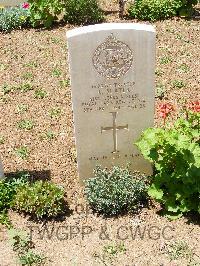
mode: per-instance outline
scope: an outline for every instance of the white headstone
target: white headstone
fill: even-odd
[[[0,161],[0,179],[3,179],[4,177],[3,164],[2,166],[1,158]]]
[[[129,23],[110,23],[83,27],[68,31],[67,34],[72,93],[72,98],[75,128],[75,133],[78,161],[78,171],[81,179],[85,179],[93,175],[93,170],[97,164],[108,168],[114,165],[125,166],[129,163],[131,170],[138,170],[148,174],[152,173],[151,165],[145,160],[133,144],[140,136],[142,131],[147,128],[153,126],[154,114],[154,83],[155,61],[155,31],[153,27],[149,25]]]
[[[19,0],[0,0],[0,6],[17,6],[27,1]]]

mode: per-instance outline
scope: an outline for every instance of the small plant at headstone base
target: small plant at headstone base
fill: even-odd
[[[103,13],[98,4],[98,0],[66,0],[64,4],[64,20],[69,23],[74,24],[80,25],[81,24],[92,24],[97,23],[103,21]]]
[[[50,217],[55,217],[64,214],[66,208],[66,204],[64,199],[65,195],[65,192],[63,188],[49,181],[38,180],[33,183],[29,184],[25,184],[19,187],[15,196],[13,200],[12,205],[13,209],[20,212],[24,212],[30,215],[39,219],[45,217],[49,218]]]
[[[4,8],[0,7],[0,31],[7,32],[9,32],[14,29],[18,29],[28,25],[29,16],[30,16],[29,10],[29,6],[25,5],[27,3],[25,3],[18,7],[11,7],[7,8],[3,7]]]
[[[175,0],[171,1],[167,0],[137,0],[133,2],[135,3],[131,3],[128,10],[130,17],[137,18],[143,20],[149,20],[153,21],[157,20],[164,19],[178,15],[182,16],[187,17],[191,16],[193,12],[193,6],[197,4],[199,2],[196,0]]]
[[[200,101],[197,100],[189,103],[185,109],[185,116],[184,114],[171,126],[166,123],[166,119],[169,115],[172,109],[166,108],[161,108],[161,114],[164,121],[164,128],[150,128],[144,131],[140,139],[136,144],[142,152],[143,156],[155,165],[155,174],[152,179],[152,183],[148,191],[148,194],[163,206],[166,214],[169,218],[174,219],[180,217],[185,213],[192,211],[200,213]]]
[[[144,181],[145,177],[137,173],[130,174],[128,168],[124,169],[116,166],[109,171],[107,168],[103,169],[99,166],[97,166],[94,171],[94,177],[86,180],[85,185],[85,192],[88,202],[94,211],[107,215],[117,215],[122,214],[126,212],[132,212],[137,210],[145,202],[147,194],[147,187]]]

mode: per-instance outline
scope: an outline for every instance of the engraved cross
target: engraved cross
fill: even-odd
[[[111,127],[101,127],[101,133],[103,133],[105,131],[111,130],[113,131],[113,135],[114,149],[112,153],[120,152],[117,149],[117,132],[118,130],[127,129],[128,131],[128,124],[124,126],[117,126],[117,121],[116,123],[117,117],[117,112],[109,112],[112,114],[113,118],[113,126]]]

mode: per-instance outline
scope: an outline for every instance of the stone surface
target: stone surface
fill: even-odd
[[[4,177],[3,164],[2,166],[1,158],[0,161],[0,179],[3,179]]]
[[[93,170],[97,164],[106,167],[110,167],[113,165],[126,166],[129,162],[131,170],[139,170],[142,172],[150,174],[152,172],[151,165],[145,161],[137,149],[133,144],[140,136],[142,131],[146,128],[153,126],[154,112],[154,83],[155,61],[155,31],[153,27],[149,25],[129,23],[111,23],[88,26],[79,28],[67,32],[72,93],[72,98],[75,128],[75,133],[78,161],[78,170],[81,181],[93,175]]]
[[[19,0],[0,0],[0,6],[15,6],[19,5],[24,2],[25,2],[27,1]]]

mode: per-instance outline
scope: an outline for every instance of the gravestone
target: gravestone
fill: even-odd
[[[0,0],[0,6],[17,6],[27,1],[19,0]]]
[[[2,166],[1,158],[0,161],[0,179],[3,179],[4,177],[3,164]]]
[[[114,165],[125,166],[130,163],[130,170],[138,170],[147,174],[152,174],[152,166],[142,156],[138,150],[133,144],[140,136],[143,130],[149,127],[153,126],[154,114],[154,83],[155,61],[155,31],[153,27],[149,25],[129,23],[110,23],[83,27],[71,30],[67,32],[68,47],[72,94],[72,103],[73,107],[79,176],[81,180],[88,178],[93,176],[93,170],[97,164],[109,168]]]

